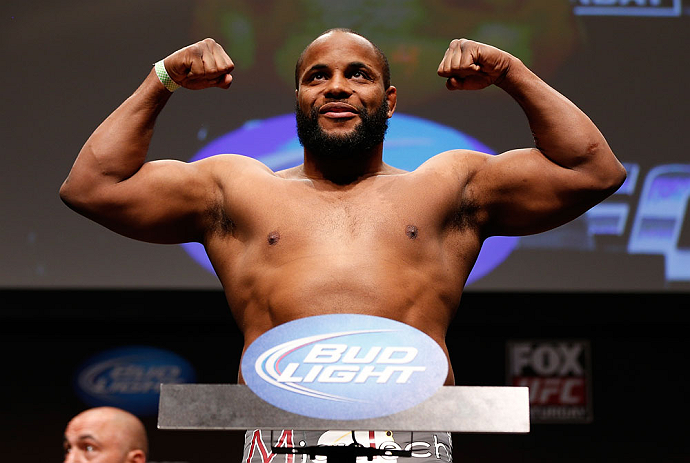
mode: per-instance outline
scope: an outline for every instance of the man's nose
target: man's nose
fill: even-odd
[[[77,452],[73,451],[72,451],[65,453],[65,458],[63,463],[77,463],[81,461],[77,456]]]
[[[350,95],[352,91],[349,80],[343,75],[336,74],[329,79],[327,91],[325,96],[329,98],[341,99]]]

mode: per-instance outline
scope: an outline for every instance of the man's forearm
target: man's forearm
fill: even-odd
[[[575,169],[594,162],[611,162],[618,164],[602,134],[586,114],[564,96],[543,81],[520,62],[516,60],[504,79],[498,85],[515,99],[525,112],[538,149],[553,162],[563,167]]]
[[[78,175],[86,174],[90,177],[96,174],[105,181],[118,182],[130,177],[139,170],[145,160],[153,133],[155,121],[171,94],[159,81],[153,70],[136,91],[126,100],[94,131],[81,150],[67,181],[77,180]]]

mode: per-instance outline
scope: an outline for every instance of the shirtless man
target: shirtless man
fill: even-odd
[[[382,144],[387,120],[395,113],[397,89],[389,84],[386,58],[370,41],[355,33],[333,29],[316,38],[303,52],[296,67],[297,128],[304,147],[304,164],[275,173],[257,160],[239,155],[221,155],[190,163],[169,160],[144,162],[156,118],[171,95],[153,70],[138,89],[100,125],[85,144],[60,192],[63,200],[76,211],[127,237],[158,243],[202,242],[223,286],[230,307],[247,346],[261,334],[278,325],[302,317],[332,313],[360,313],[393,319],[417,328],[433,338],[446,352],[445,333],[458,307],[464,285],[484,240],[491,235],[521,235],[545,231],[570,221],[613,193],[624,181],[625,171],[596,127],[582,111],[532,73],[519,59],[494,47],[464,39],[452,40],[437,70],[449,90],[477,90],[495,84],[514,98],[526,113],[537,148],[516,149],[496,156],[465,150],[452,150],[434,156],[413,172],[402,171],[382,162]],[[215,41],[208,39],[173,53],[163,61],[172,81],[188,89],[230,88],[233,62]],[[451,368],[445,384],[455,383]]]
[[[82,412],[74,417],[68,424],[65,430],[64,439],[65,463],[91,462],[96,463],[145,463],[147,458],[148,450],[147,434],[144,426],[138,418],[130,413],[114,407],[97,407]]]

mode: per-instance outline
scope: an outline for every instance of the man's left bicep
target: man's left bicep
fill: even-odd
[[[600,192],[593,187],[586,174],[554,163],[535,148],[529,148],[509,151],[489,158],[482,169],[475,175],[473,188],[476,196],[480,197],[486,212],[485,235],[525,235],[543,232],[573,220],[597,203],[602,199]]]

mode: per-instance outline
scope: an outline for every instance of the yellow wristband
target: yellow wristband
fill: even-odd
[[[180,85],[173,81],[173,80],[169,75],[165,67],[163,59],[154,64],[156,74],[159,79],[166,89],[172,92],[180,88]]]

